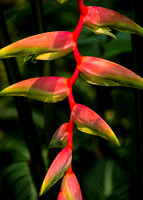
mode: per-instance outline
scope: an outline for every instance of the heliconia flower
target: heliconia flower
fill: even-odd
[[[61,147],[65,147],[67,145],[68,133],[67,126],[68,128],[68,123],[65,123],[63,124],[57,129],[52,138],[49,145],[49,148]]]
[[[1,49],[0,50],[0,59],[11,57],[20,56],[34,56],[34,59],[39,60],[51,60],[64,56],[69,53],[73,50],[75,46],[75,42],[73,39],[72,33],[71,32],[63,31],[54,31],[56,32],[51,32],[43,33],[28,37],[13,43]]]
[[[58,196],[57,200],[82,200],[82,196],[80,186],[76,177],[74,173],[72,171],[70,172],[66,172],[66,173],[62,181],[61,191],[60,192]]]
[[[19,82],[9,86],[1,91],[0,94],[0,96],[23,96],[31,98],[45,102],[57,102],[62,100],[66,98],[69,93],[69,89],[70,90],[67,85],[67,78],[52,76],[48,76],[50,77],[41,77],[33,78],[22,81]]]
[[[133,72],[126,68],[120,65],[110,61],[103,59],[95,57],[85,56],[86,57],[82,57],[82,60],[80,65],[78,65],[78,67],[81,73],[81,76],[88,82],[92,84],[100,85],[105,86],[123,86],[136,88],[141,89],[143,89],[143,78],[137,75]]]
[[[50,167],[45,177],[40,190],[40,194],[38,195],[41,195],[45,193],[46,191],[50,189],[50,187],[54,185],[64,174],[69,168],[71,164],[72,157],[72,153],[71,149],[70,149],[67,147],[63,149],[56,157]]]
[[[108,140],[114,143],[119,146],[120,146],[120,144],[117,138],[112,130],[108,125],[99,115],[89,108],[85,106],[80,104],[76,104],[73,108],[71,113],[71,117],[73,121],[76,125],[79,130],[86,133],[93,135],[99,136]]]
[[[90,29],[94,32],[98,34],[102,33],[110,36],[116,38],[116,36],[112,33],[110,32],[112,28],[113,29],[123,32],[128,32],[136,34],[143,36],[143,28],[131,20],[127,17],[115,11],[105,8],[94,6],[89,6],[85,8],[87,8],[87,12],[84,17],[84,26]]]

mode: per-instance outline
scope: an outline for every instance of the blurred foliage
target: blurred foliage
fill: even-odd
[[[79,181],[83,195],[83,199],[92,200],[103,200],[107,199],[128,200],[130,195],[130,185],[132,164],[131,149],[133,141],[131,136],[135,133],[134,89],[122,88],[110,88],[90,85],[81,78],[79,76],[73,88],[75,101],[89,107],[99,114],[111,127],[121,142],[121,148],[117,147],[102,139],[79,132],[75,127],[74,137],[73,169]],[[17,111],[12,97],[0,97],[0,153],[1,157],[0,172],[0,199],[23,200],[34,200],[38,199],[29,169],[30,159],[29,155],[21,130],[18,119]],[[118,39],[116,40],[103,35],[95,35],[84,27],[77,42],[81,55],[102,57],[118,63],[134,71],[132,64],[131,43],[130,35],[126,33],[115,33]],[[54,158],[55,154],[54,150],[49,150],[47,154],[48,144],[52,135],[59,126],[69,120],[70,111],[67,99],[63,101],[55,104],[44,104],[38,101],[30,100],[34,120],[42,145],[46,169],[48,168],[48,158]],[[32,20],[31,6],[28,0],[0,0],[0,5],[3,9],[6,22],[11,41],[15,41],[22,38],[35,34],[33,27],[36,22]],[[44,19],[45,31],[49,31],[64,30],[73,31],[77,24],[79,15],[76,3],[76,0],[71,0],[62,5],[55,0],[43,0]],[[23,79],[39,76],[39,66],[41,67],[44,75],[56,75],[66,77],[70,77],[75,69],[75,61],[72,53],[64,57],[50,62],[39,61],[35,64],[28,62],[24,63],[22,58],[17,58],[17,62]],[[130,1],[116,0],[85,0],[85,5],[93,5],[106,7],[115,10],[124,14],[134,20],[133,7]],[[0,60],[0,90],[9,85],[3,62]],[[42,62],[42,66],[38,63]]]

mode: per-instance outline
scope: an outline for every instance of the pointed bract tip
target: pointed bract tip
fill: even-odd
[[[68,123],[65,123],[61,125],[56,131],[53,136],[51,140],[48,148],[62,147],[62,148],[66,146],[67,145],[68,133],[67,126],[68,128]]]
[[[112,130],[109,126],[99,115],[89,108],[85,106],[80,104],[76,104],[73,109],[71,113],[71,117],[73,121],[76,125],[79,130],[85,133],[91,134],[92,135],[99,136],[110,141],[118,146],[120,146],[120,144],[116,136]]]
[[[9,58],[9,57],[26,56],[26,59],[24,60],[28,60],[29,58],[33,60],[53,60],[64,56],[73,51],[73,50],[75,46],[76,45],[74,40],[73,39],[72,34],[71,32],[63,31],[55,31],[53,32],[48,32],[35,35],[22,39],[7,46],[1,49],[0,50],[0,59]]]
[[[50,167],[45,177],[40,190],[39,194],[40,196],[42,195],[52,187],[64,174],[69,168],[71,164],[72,156],[72,151],[67,147],[65,148],[61,151],[60,152],[56,157]]]
[[[57,200],[82,200],[83,198],[82,199],[82,195],[81,191],[80,186],[76,177],[74,173],[72,173],[74,172],[70,170],[69,172],[68,170],[64,177],[62,181],[61,189]]]
[[[105,8],[101,7],[93,6],[89,6],[87,7],[88,11],[87,13],[84,17],[84,26],[90,29],[94,32],[96,33],[100,33],[108,35],[115,38],[114,34],[110,33],[111,29],[114,29],[121,32],[129,32],[135,34],[137,34],[143,36],[143,28],[127,17],[117,12],[110,9]]]

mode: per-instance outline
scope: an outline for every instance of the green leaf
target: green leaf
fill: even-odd
[[[98,160],[94,163],[92,165],[84,175],[82,179],[83,183],[83,190],[85,191],[86,199],[94,200],[96,199],[100,200],[107,199],[114,199],[118,200],[129,199],[129,190],[130,186],[129,181],[129,174],[126,172],[116,163],[113,160],[105,158],[103,158]]]
[[[22,200],[31,199],[38,199],[36,190],[32,181],[32,179],[28,166],[26,162],[17,162],[19,163],[14,163],[8,166],[3,172],[3,178],[4,176],[6,180],[7,178],[7,185],[12,188],[13,194],[15,197],[15,199],[19,200],[24,199]]]
[[[2,139],[1,137],[0,144],[0,153],[6,155],[10,154],[9,155],[13,158],[11,159],[10,159],[6,157],[3,159],[8,161],[8,165],[1,166],[0,177],[1,175],[1,182],[5,184],[2,184],[3,193],[8,191],[9,192],[8,197],[10,194],[12,199],[23,200],[34,200],[32,199],[38,200],[38,196],[37,193],[31,174],[28,164],[28,160],[30,160],[30,157],[29,152],[24,143],[20,138],[20,140],[16,139],[16,135],[7,136],[8,134]],[[6,197],[2,199],[6,199],[7,195],[7,194],[5,194]]]
[[[121,54],[131,52],[132,50],[131,42],[131,38],[129,33],[117,33],[116,35],[118,39],[116,40],[112,39],[104,42],[103,44],[104,48],[104,53],[102,55],[104,58],[109,59],[117,56]],[[100,57],[99,55],[98,57]]]

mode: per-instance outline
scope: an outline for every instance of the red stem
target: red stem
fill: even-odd
[[[72,88],[71,86],[70,92],[68,96],[69,106],[70,104],[70,106],[71,111],[76,104],[74,98],[73,97]]]
[[[79,8],[79,13],[84,16],[85,15],[87,14],[87,10],[88,10],[86,6],[84,5],[83,0],[77,0],[78,10]]]
[[[77,64],[75,70],[73,74],[68,80],[68,86],[69,88],[72,87],[76,80],[79,74],[78,64],[79,66],[81,63],[82,57],[79,52],[77,48],[77,45],[73,51],[74,56]]]
[[[68,132],[69,132],[68,136],[67,147],[71,149],[72,151],[73,145],[73,140],[72,142],[73,134],[74,123],[71,118],[70,119],[68,126]]]
[[[77,25],[77,26],[73,32],[72,32],[74,40],[77,41],[78,38],[81,32],[83,25],[83,17],[81,14]]]
[[[77,64],[80,64],[81,62],[82,57],[78,50],[77,45],[76,45],[75,49],[73,51],[74,56]]]
[[[67,84],[69,88],[71,88],[75,82],[79,74],[79,70],[77,65],[75,69],[75,70],[72,76],[68,79],[68,83]]]
[[[71,164],[67,172],[68,174],[72,174],[73,173],[72,168],[72,164]]]

